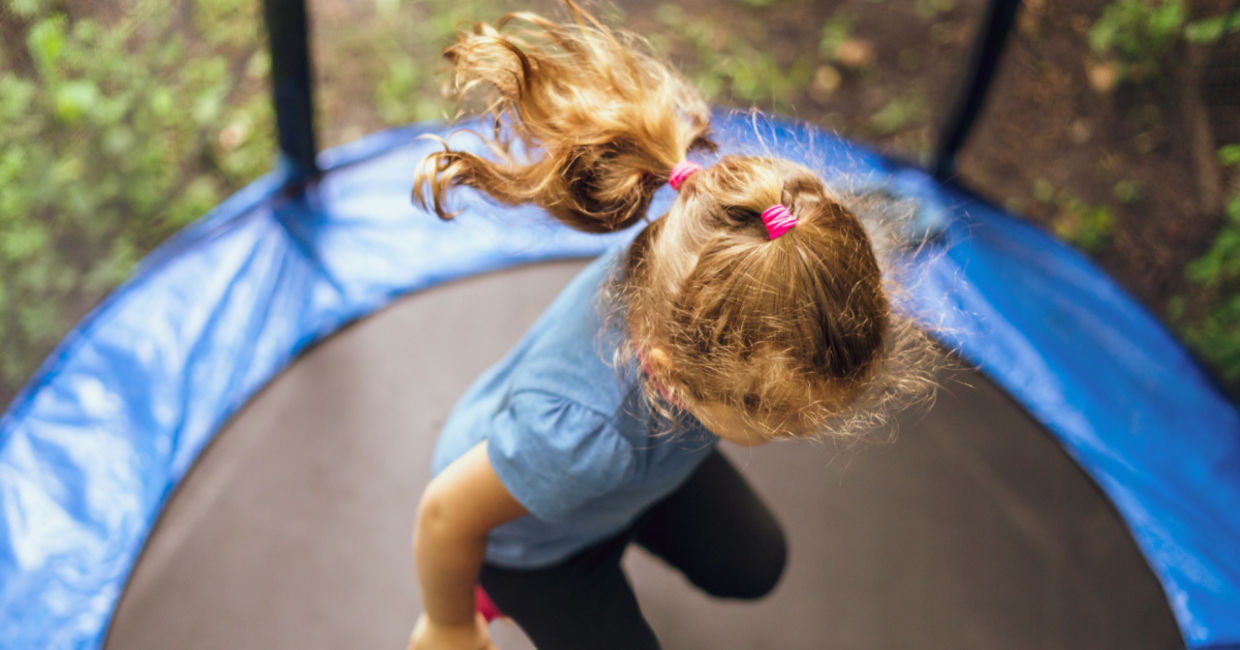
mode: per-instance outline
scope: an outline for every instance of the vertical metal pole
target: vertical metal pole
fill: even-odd
[[[1019,0],[992,0],[985,19],[978,29],[978,35],[970,58],[968,70],[952,108],[940,131],[940,136],[931,164],[931,171],[937,180],[946,180],[954,175],[956,156],[963,145],[982,107],[1019,6]]]
[[[292,180],[307,180],[318,177],[320,173],[315,159],[317,148],[313,120],[314,116],[311,65],[308,42],[308,24],[305,0],[264,0],[264,16],[269,38],[269,48],[271,56],[273,97],[278,133],[278,140],[283,160],[290,168]]]

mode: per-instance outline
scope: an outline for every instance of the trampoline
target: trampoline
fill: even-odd
[[[0,646],[7,648],[279,648],[402,647],[420,608],[408,540],[438,427],[472,378],[505,353],[588,258],[637,234],[587,235],[557,226],[534,208],[506,209],[462,192],[458,221],[443,223],[409,205],[412,169],[433,144],[416,136],[453,130],[438,124],[395,129],[316,155],[311,131],[303,7],[269,2],[283,164],[168,241],[69,335],[0,420]],[[724,153],[766,151],[806,164],[831,179],[880,188],[918,202],[933,243],[910,255],[920,279],[911,289],[915,312],[944,328],[943,344],[979,370],[949,370],[935,408],[902,416],[896,443],[841,455],[804,441],[727,451],[778,513],[790,537],[790,571],[770,599],[745,605],[710,600],[638,549],[625,557],[644,611],[667,648],[1108,648],[1240,648],[1240,416],[1165,329],[1098,269],[1071,249],[950,181],[951,129],[931,174],[807,125],[760,114],[717,110],[713,124]],[[974,58],[974,86],[955,114],[963,125],[998,53],[983,35]],[[492,632],[501,648],[529,647],[515,626],[495,624]],[[995,2],[988,36],[1004,33],[1016,3]],[[664,188],[649,212],[662,215],[673,196]]]

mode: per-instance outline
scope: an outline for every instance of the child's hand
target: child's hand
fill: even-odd
[[[446,626],[435,624],[423,613],[419,618],[412,633],[408,650],[498,650],[489,637],[486,620],[481,613],[476,613],[472,624]]]

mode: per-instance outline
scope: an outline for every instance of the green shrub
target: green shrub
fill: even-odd
[[[1168,310],[1181,335],[1203,360],[1215,367],[1224,380],[1233,384],[1240,381],[1240,187],[1228,199],[1225,224],[1218,232],[1210,248],[1186,267],[1186,276],[1202,289],[1202,295],[1196,309],[1189,310],[1184,298],[1177,296],[1168,304]],[[1240,147],[1229,145],[1219,150],[1219,159],[1226,165],[1240,165]]]
[[[1184,32],[1184,38],[1190,42],[1197,44],[1206,44],[1213,43],[1221,39],[1224,35],[1240,31],[1240,11],[1226,15],[1220,15],[1195,21],[1186,25]]]
[[[747,33],[741,30],[742,25],[715,16],[689,15],[676,3],[663,3],[656,10],[656,17],[667,32],[649,35],[653,47],[665,54],[672,50],[673,37],[693,50],[683,72],[708,99],[735,101],[742,104],[762,104],[763,108],[787,111],[810,83],[816,66],[812,54],[800,54],[790,64],[784,65],[777,61],[771,50],[765,43],[766,33]]]
[[[1166,306],[1170,320],[1184,341],[1227,382],[1235,389],[1240,381],[1240,190],[1233,189],[1226,208],[1227,218],[1208,251],[1187,266],[1185,275],[1200,291],[1191,301],[1183,296],[1174,296]],[[1215,43],[1226,35],[1240,31],[1240,11],[1188,21],[1183,0],[1117,0],[1108,4],[1089,32],[1090,47],[1095,54],[1116,64],[1121,79],[1139,82],[1174,78],[1176,71],[1163,67],[1176,58],[1168,56],[1181,41],[1201,46]],[[1240,144],[1224,146],[1218,153],[1220,162],[1226,166],[1240,164]],[[1139,191],[1116,184],[1115,195],[1120,201],[1139,200]]]
[[[1225,34],[1240,30],[1240,14],[1215,16],[1188,22],[1183,0],[1117,0],[1106,5],[1102,13],[1089,30],[1088,37],[1091,50],[1097,55],[1117,61],[1121,78],[1140,82],[1156,77],[1167,60],[1167,55],[1181,39],[1197,44],[1205,44],[1217,41]]]
[[[913,92],[904,96],[893,97],[871,116],[869,122],[871,127],[880,135],[890,135],[913,125],[924,123],[928,115],[928,103],[924,95],[919,92]]]
[[[1057,188],[1046,179],[1036,179],[1032,191],[1035,200],[1054,209],[1055,213],[1050,222],[1051,228],[1058,237],[1089,253],[1096,253],[1109,244],[1116,230],[1116,221],[1110,206],[1090,204],[1066,191]]]
[[[192,26],[173,25],[174,9],[156,0],[134,0],[112,7],[120,17],[105,24],[90,18],[71,20],[55,8],[60,4],[35,0],[7,0],[7,11],[23,23],[25,38],[0,42],[0,61],[30,60],[28,66],[6,65],[0,76],[0,210],[0,395],[11,394],[90,306],[126,277],[138,259],[174,231],[213,207],[225,196],[270,167],[274,149],[265,82],[266,66],[255,3],[247,0],[199,0],[192,8]],[[262,89],[237,102],[238,88]],[[242,70],[230,70],[230,60],[247,63]],[[224,131],[242,137],[221,138]]]
[[[427,0],[423,2],[398,4],[395,0],[376,0],[374,21],[343,29],[337,35],[336,51],[341,55],[367,61],[363,66],[376,71],[377,80],[372,89],[373,103],[385,125],[394,125],[451,117],[454,108],[441,92],[447,77],[447,66],[440,63],[442,50],[452,42],[457,29],[479,21],[493,22],[512,8],[493,0],[476,0],[465,3],[454,0]]]

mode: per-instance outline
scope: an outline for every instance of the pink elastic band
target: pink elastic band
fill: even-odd
[[[688,161],[680,161],[674,165],[670,173],[668,183],[674,189],[679,191],[682,184],[686,178],[695,172],[700,170],[701,166],[696,163]]]
[[[770,239],[774,240],[789,230],[797,224],[797,220],[795,216],[790,213],[787,207],[782,204],[776,204],[766,209],[761,215],[761,217],[768,231]]]

